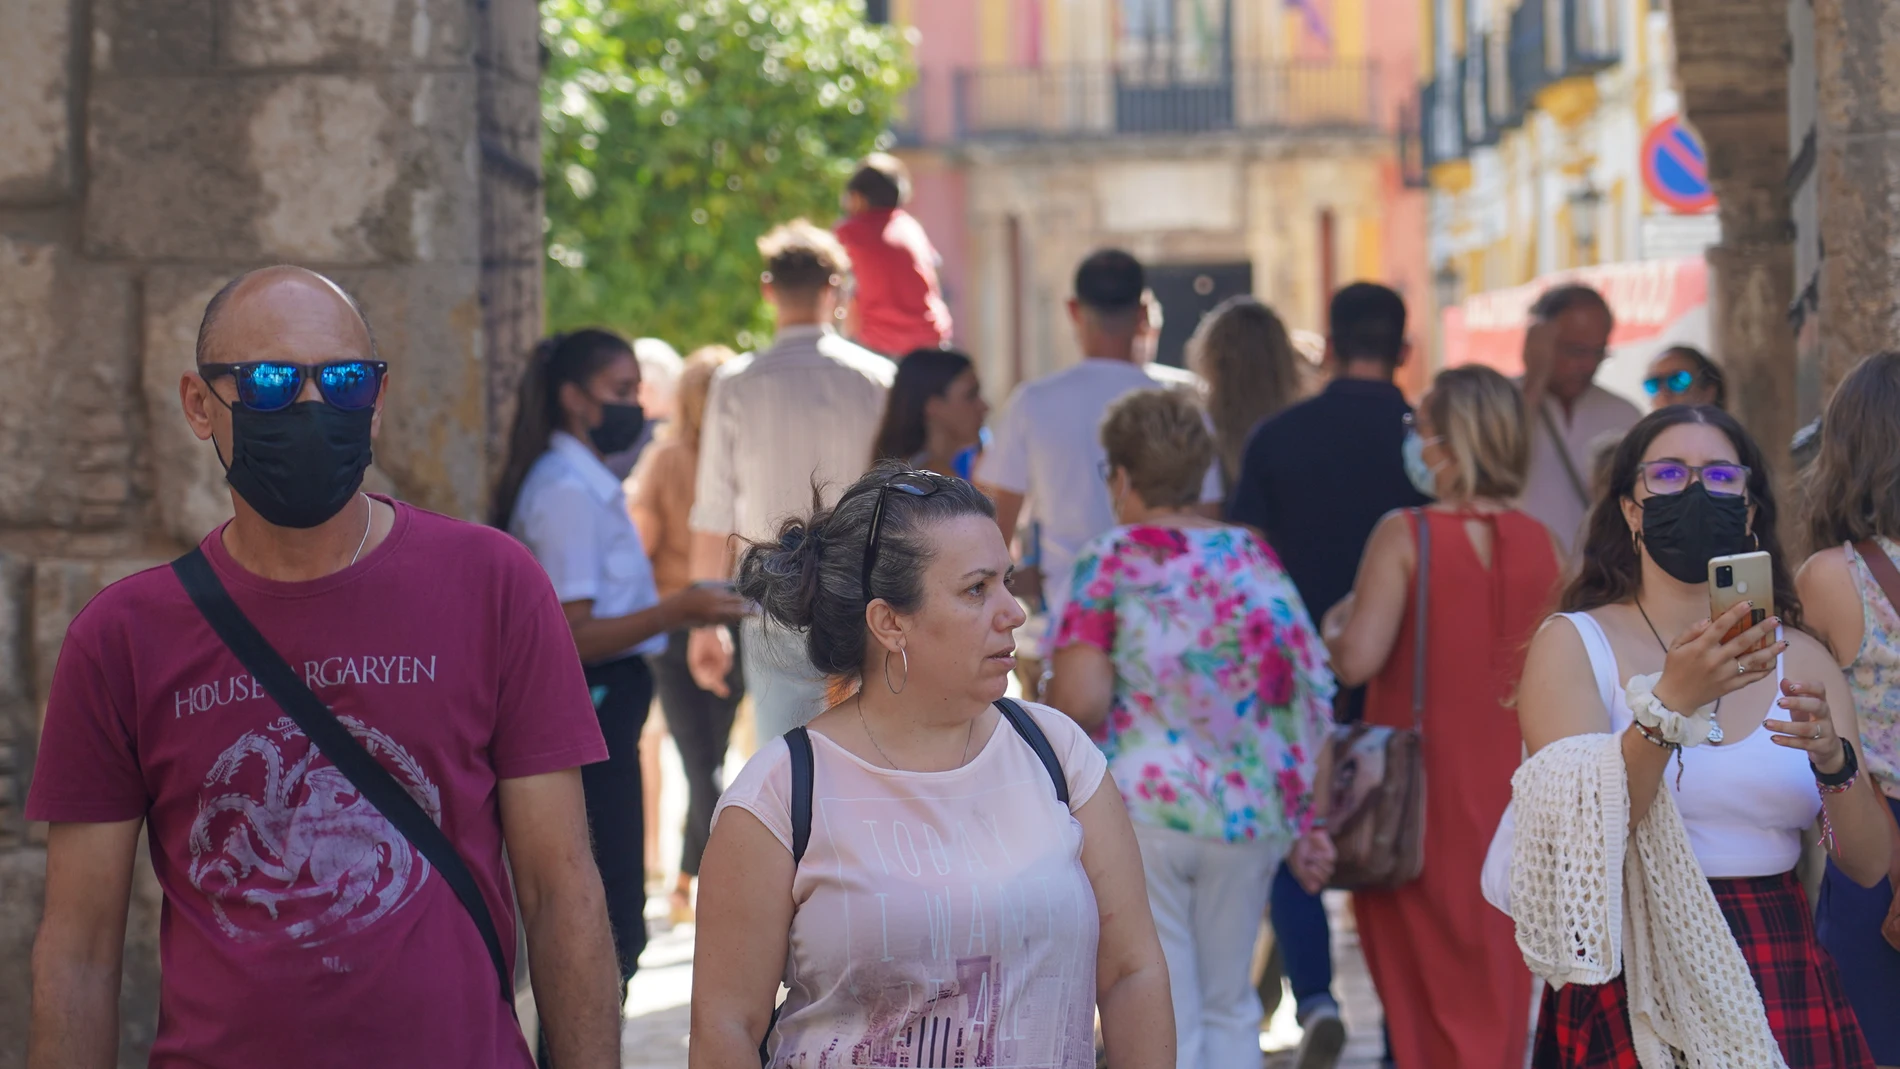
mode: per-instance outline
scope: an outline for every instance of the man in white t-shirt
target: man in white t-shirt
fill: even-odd
[[[1033,603],[1039,577],[1043,616],[1056,620],[1067,597],[1073,563],[1083,545],[1115,524],[1115,515],[1100,468],[1106,456],[1098,432],[1108,405],[1131,391],[1164,387],[1192,388],[1198,382],[1189,372],[1144,362],[1142,344],[1151,327],[1144,268],[1131,254],[1113,249],[1094,252],[1079,265],[1068,307],[1084,359],[1074,366],[1017,388],[994,430],[994,441],[981,457],[975,480],[994,501],[1005,537],[1013,535],[1027,500],[1030,518],[1039,528],[1039,557],[1037,575],[1019,574],[1018,589]],[[1219,473],[1210,469],[1202,495],[1212,514],[1221,499]],[[1032,622],[1027,634],[1035,636],[1045,629]]]
[[[1594,384],[1594,377],[1606,357],[1615,319],[1603,295],[1586,285],[1572,284],[1549,289],[1531,308],[1533,322],[1526,334],[1523,359],[1526,372],[1522,383],[1531,440],[1530,469],[1521,507],[1548,527],[1568,554],[1575,554],[1591,503],[1592,453],[1602,440],[1624,433],[1642,417],[1635,405]]]

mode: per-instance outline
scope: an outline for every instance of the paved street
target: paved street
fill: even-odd
[[[623,1065],[629,1069],[682,1069],[686,1066],[693,926],[669,927],[664,895],[649,900],[649,921],[653,934],[631,989],[623,1035]],[[1380,1010],[1358,950],[1357,940],[1343,896],[1333,895],[1328,904],[1334,919],[1336,990],[1344,1003],[1349,1039],[1341,1069],[1378,1069],[1380,1049]],[[669,742],[662,750],[665,788],[661,800],[661,857],[670,869],[677,861],[685,794],[677,757]],[[1300,1039],[1289,996],[1263,1035],[1264,1069],[1280,1069],[1291,1065],[1291,1052]],[[729,760],[731,769],[737,769],[742,759],[735,753]],[[747,730],[742,723],[735,736]]]

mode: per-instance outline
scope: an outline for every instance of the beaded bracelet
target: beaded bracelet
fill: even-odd
[[[1673,751],[1676,759],[1677,767],[1676,782],[1679,790],[1683,771],[1683,748],[1681,744],[1669,741],[1639,721],[1632,721],[1632,724],[1646,741],[1658,747]]]
[[[1817,789],[1823,796],[1847,792],[1855,786],[1860,778],[1861,770],[1852,743],[1841,739],[1844,750],[1844,762],[1841,770],[1831,775],[1823,774],[1809,762],[1816,778]],[[1821,839],[1824,850],[1830,854],[1835,853],[1835,841],[1832,826],[1824,803],[1821,812]]]

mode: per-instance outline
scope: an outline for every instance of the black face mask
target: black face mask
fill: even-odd
[[[228,483],[265,521],[275,526],[302,529],[315,527],[334,517],[356,495],[372,457],[371,436],[374,407],[346,411],[323,401],[299,402],[277,411],[260,412],[240,404],[231,407],[234,440],[232,461],[226,465]]]
[[[591,429],[589,433],[590,440],[597,450],[604,455],[616,454],[630,448],[638,441],[645,425],[645,415],[640,405],[611,402],[601,402],[603,410],[603,419],[600,425]]]
[[[1642,505],[1642,537],[1650,557],[1667,574],[1685,584],[1707,583],[1707,564],[1713,557],[1748,552],[1754,544],[1748,530],[1748,503],[1743,496],[1711,495],[1699,480],[1680,493],[1649,497]]]

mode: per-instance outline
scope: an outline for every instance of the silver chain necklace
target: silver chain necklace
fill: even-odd
[[[878,753],[893,770],[908,771],[900,766],[884,751],[872,732],[862,711],[862,690],[860,690],[855,703],[855,708],[867,736]],[[967,762],[969,750],[973,737],[975,719],[973,718],[970,722],[963,749],[956,767],[960,767]]]
[[[346,568],[357,563],[366,545],[373,523],[374,510],[373,501],[364,494],[363,498],[366,504],[366,521],[364,533],[355,552]]]

